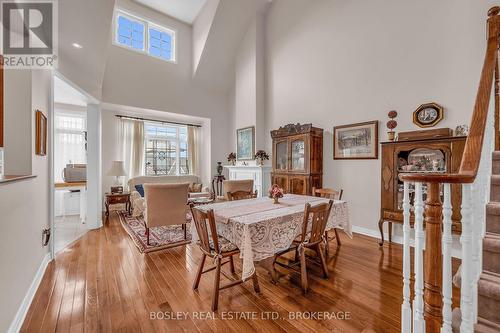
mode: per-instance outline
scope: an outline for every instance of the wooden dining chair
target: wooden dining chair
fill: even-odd
[[[248,199],[257,198],[257,190],[253,191],[255,192],[249,191],[241,191],[227,192],[227,197],[229,201],[238,200]]]
[[[338,190],[327,188],[317,188],[313,187],[312,192],[313,196],[331,199],[332,200],[342,200],[343,191],[342,189]],[[325,232],[325,240],[326,244],[325,249],[325,254],[328,258],[329,252],[329,242],[336,239],[338,247],[341,245],[340,237],[336,228],[334,228],[335,237],[329,237],[327,229]]]
[[[301,278],[301,285],[304,293],[306,293],[308,288],[306,260],[306,248],[315,251],[320,261],[324,277],[328,279],[328,270],[325,259],[323,249],[322,249],[325,230],[329,215],[333,204],[332,199],[327,203],[323,203],[313,207],[308,202],[305,207],[303,223],[301,235],[293,241],[291,247],[276,254],[273,263],[273,269],[277,263],[280,266],[300,272]],[[291,251],[295,251],[295,260],[290,264],[279,262],[277,259],[281,256]],[[297,270],[296,266],[300,266],[300,271]]]
[[[190,207],[192,216],[199,239],[198,244],[202,253],[202,257],[199,264],[195,280],[192,288],[197,291],[202,274],[206,273],[215,269],[214,286],[212,300],[212,311],[216,311],[218,307],[219,291],[242,283],[244,281],[240,278],[235,281],[234,276],[226,275],[225,271],[221,271],[222,266],[229,263],[231,273],[235,275],[233,256],[240,253],[238,247],[225,238],[217,234],[216,225],[213,210],[211,209],[206,212],[199,210],[191,202]],[[255,292],[259,293],[260,291],[257,275],[256,271],[252,277]],[[214,259],[214,266],[204,270],[205,261],[207,256]],[[224,285],[220,284],[221,274],[232,281]]]

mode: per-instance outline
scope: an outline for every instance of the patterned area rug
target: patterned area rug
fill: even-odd
[[[150,245],[147,245],[147,239],[145,233],[145,228],[144,221],[142,216],[136,217],[127,214],[126,212],[118,211],[117,213],[121,223],[126,232],[128,233],[141,253],[146,253],[183,245],[187,244],[191,242],[190,226],[189,222],[186,226],[187,230],[187,236],[184,240],[184,231],[180,225],[156,227],[150,228]]]

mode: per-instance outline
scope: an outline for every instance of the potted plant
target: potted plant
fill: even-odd
[[[393,111],[395,110],[388,112],[388,116],[390,119],[387,123],[386,125],[389,130],[388,133],[388,140],[390,141],[394,141],[395,139],[395,134],[394,130],[397,126],[397,121],[393,119],[396,118],[398,114],[397,111]]]
[[[257,161],[258,165],[262,166],[264,164],[264,160],[269,160],[269,155],[263,150],[258,150],[255,155],[254,157]]]
[[[273,204],[277,204],[279,203],[279,199],[283,197],[284,195],[284,190],[281,188],[276,184],[273,184],[269,190],[269,198],[271,198],[274,200]]]
[[[233,152],[229,153],[229,154],[227,158],[227,161],[233,166],[235,165],[236,161],[236,154]]]

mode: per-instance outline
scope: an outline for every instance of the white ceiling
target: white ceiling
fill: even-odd
[[[54,102],[58,103],[81,106],[86,106],[87,104],[88,98],[79,91],[58,77],[56,75],[54,78]]]
[[[191,25],[194,21],[196,17],[207,0],[134,0],[141,4],[146,6],[182,21]]]

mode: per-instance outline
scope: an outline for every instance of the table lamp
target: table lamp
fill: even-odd
[[[120,177],[125,176],[126,176],[126,172],[124,168],[124,162],[122,161],[113,161],[111,167],[107,173],[108,176],[114,176],[115,178],[115,185],[119,186],[123,186],[120,182]]]

